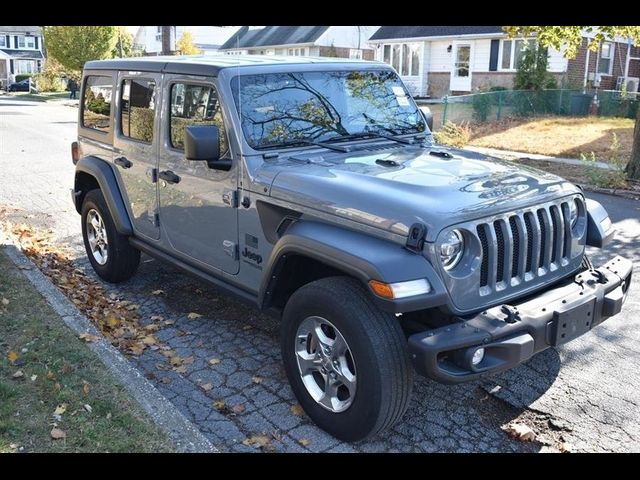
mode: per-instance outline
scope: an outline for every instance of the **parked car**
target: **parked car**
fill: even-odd
[[[34,86],[33,82],[29,77],[18,82],[12,83],[8,88],[8,92],[24,92],[37,91],[36,87]]]
[[[420,111],[394,69],[379,62],[295,57],[212,56],[203,58],[160,57],[87,62],[84,69],[77,141],[71,146],[76,170],[72,198],[79,214],[88,258],[97,274],[109,283],[128,280],[138,268],[141,251],[176,266],[280,318],[282,359],[293,391],[309,417],[333,436],[353,442],[381,432],[401,419],[409,403],[414,372],[450,384],[476,380],[520,364],[542,350],[573,340],[622,310],[631,276],[632,262],[619,256],[596,269],[585,255],[585,246],[602,247],[615,234],[607,213],[599,203],[585,198],[582,189],[555,175],[472,152],[434,144],[430,117]]]

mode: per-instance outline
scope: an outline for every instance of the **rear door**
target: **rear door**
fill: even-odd
[[[118,77],[118,90],[115,128],[113,144],[114,148],[113,161],[116,167],[127,207],[136,235],[158,241],[160,234],[158,212],[156,173],[158,153],[158,122],[156,118],[160,103],[160,88],[162,77],[160,73],[140,72],[119,72]]]
[[[165,74],[163,91],[165,96],[163,109],[168,119],[163,125],[160,152],[159,177],[176,179],[172,181],[159,179],[158,188],[160,208],[160,224],[171,249],[195,263],[205,267],[212,267],[234,275],[239,271],[238,249],[237,182],[238,162],[233,162],[231,169],[226,171],[209,168],[207,162],[186,160],[184,150],[184,128],[189,125],[215,125],[219,127],[221,135],[220,153],[222,158],[231,158],[220,102],[213,78]]]

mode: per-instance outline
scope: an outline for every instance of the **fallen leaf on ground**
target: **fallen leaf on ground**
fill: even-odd
[[[205,391],[209,391],[213,388],[213,384],[211,383],[206,383],[208,384],[203,384],[199,386]]]
[[[213,358],[209,360],[209,363],[212,365],[216,365],[221,363],[221,360],[218,358]]]
[[[151,321],[162,321],[163,319],[163,317],[158,315],[154,315],[150,317]]]
[[[144,344],[134,344],[136,345],[132,345],[129,349],[133,355],[139,356],[140,355],[144,352],[145,346]]]
[[[24,266],[22,265],[17,267],[21,270],[32,270],[32,267],[30,266]]]
[[[306,439],[307,438],[303,438],[299,440],[299,444],[305,447],[309,445],[311,443],[310,440]]]
[[[47,379],[52,380],[56,379],[55,378],[55,374],[51,371],[48,371],[46,377],[47,375]]]
[[[60,373],[67,374],[73,371],[74,368],[73,367],[70,363],[66,362],[63,365],[63,366],[60,371]]]
[[[182,363],[185,365],[188,365],[193,364],[194,360],[194,356],[187,356],[189,357],[185,357],[182,359]]]
[[[55,383],[53,388],[55,392],[56,391],[60,391],[61,389],[61,387],[60,383]]]
[[[247,330],[249,330],[253,328],[251,325],[245,325],[241,328],[246,331]]]
[[[302,416],[304,413],[304,411],[302,407],[298,404],[294,404],[290,409],[291,413],[296,416]]]
[[[202,315],[195,312],[190,312],[187,316],[188,319],[193,320],[197,319],[202,317]]]
[[[247,446],[253,446],[266,447],[270,442],[270,438],[264,435],[254,435],[244,440],[243,441],[242,443]]]
[[[54,415],[61,415],[65,413],[66,411],[67,405],[65,404],[59,404],[54,411]]]
[[[239,404],[232,407],[232,411],[237,414],[239,414],[243,413],[246,409],[245,405],[243,404]]]
[[[2,301],[2,305],[6,306],[9,305],[10,301],[7,299],[3,297],[1,303]]]
[[[563,453],[569,453],[575,450],[572,444],[566,442],[562,442],[559,446],[559,451]]]
[[[259,376],[253,376],[252,379],[253,383],[257,384],[261,384],[263,382],[263,378]]]
[[[112,413],[110,412],[108,412],[106,416],[106,419],[109,420],[112,418]]]
[[[175,321],[173,320],[167,320],[162,323],[167,326],[175,324]]]
[[[88,383],[84,383],[83,388],[83,393],[86,395],[88,395],[90,391],[90,385]]]
[[[23,378],[24,376],[24,372],[23,374],[22,370],[17,370],[12,376],[12,378],[16,379]]]
[[[8,360],[13,364],[19,358],[19,354],[18,353],[14,351],[10,351],[7,356]]]
[[[119,319],[114,316],[110,316],[107,320],[107,325],[112,328],[117,328],[121,323]]]
[[[160,380],[160,382],[164,384],[168,384],[171,383],[171,378],[167,377],[162,377]]]
[[[182,364],[183,360],[181,357],[177,356],[172,356],[171,358],[170,356],[170,361],[171,365],[175,366],[179,366]]]
[[[165,291],[161,289],[156,290],[152,291],[152,295],[160,295],[165,294]]]
[[[144,327],[144,329],[145,331],[150,332],[157,332],[160,328],[160,326],[156,324],[150,324]]]
[[[534,441],[536,436],[535,433],[531,428],[526,425],[519,423],[513,423],[506,426],[505,430],[510,436],[518,440],[523,441]]]
[[[84,406],[83,404],[83,408],[89,413],[92,413],[92,408],[89,404],[85,404]]]
[[[32,375],[31,375],[30,379],[33,383],[37,378],[38,376],[34,374]]]
[[[135,304],[131,304],[127,306],[126,309],[130,311],[135,310],[139,308],[139,305]]]
[[[187,373],[187,367],[183,365],[183,366],[178,367],[174,368],[175,371],[182,374],[185,373]]]
[[[83,340],[88,343],[90,342],[94,342],[99,340],[99,337],[95,335],[88,333],[83,333],[79,335],[79,338]]]
[[[56,428],[53,428],[50,433],[51,438],[55,440],[64,439],[66,438],[66,433],[60,429]]]
[[[224,401],[222,400],[217,400],[213,402],[212,401],[212,406],[217,410],[224,410],[226,407],[226,405]]]
[[[157,343],[157,342],[156,338],[152,335],[148,335],[143,338],[142,341],[145,345],[153,345]]]

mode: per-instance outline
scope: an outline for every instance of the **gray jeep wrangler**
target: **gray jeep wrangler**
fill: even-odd
[[[414,370],[440,382],[451,384],[475,380],[515,366],[542,350],[573,340],[620,311],[630,282],[632,263],[618,256],[598,269],[585,258],[585,245],[602,247],[614,234],[608,215],[599,203],[585,199],[581,188],[551,174],[466,151],[433,144],[429,117],[419,109],[392,67],[376,62],[296,57],[162,57],[88,62],[84,70],[77,142],[71,147],[76,170],[72,199],[82,218],[82,231],[88,257],[98,275],[108,282],[121,282],[133,276],[142,252],[174,265],[281,318],[281,351],[290,384],[303,409],[319,426],[340,439],[355,441],[375,434],[399,421],[409,404]]]

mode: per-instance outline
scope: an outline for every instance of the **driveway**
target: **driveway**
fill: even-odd
[[[640,451],[640,289],[638,283],[640,263],[640,202],[595,194],[589,196],[605,204],[619,232],[612,246],[593,257],[596,263],[616,252],[636,261],[635,277],[624,312],[568,345],[542,352],[520,367],[486,381],[457,386],[446,386],[418,377],[408,412],[395,428],[370,441],[353,444],[342,443],[316,428],[306,417],[292,413],[291,407],[296,403],[280,365],[277,322],[245,306],[212,287],[145,256],[136,277],[117,286],[104,284],[107,291],[139,305],[143,322],[156,314],[176,322],[156,334],[182,357],[194,356],[194,361],[182,375],[168,368],[166,357],[147,349],[143,355],[130,359],[160,391],[184,413],[221,451],[253,451],[257,448],[242,443],[246,438],[265,433],[272,438],[267,449],[292,452],[305,451],[402,451],[511,452],[540,450],[540,444],[514,441],[499,426],[517,418],[533,426],[539,435],[567,443],[573,451]],[[0,96],[0,156],[4,172],[0,187],[0,205],[17,209],[11,215],[15,221],[54,228],[56,241],[72,247],[78,265],[93,276],[82,246],[79,217],[71,204],[69,192],[74,177],[69,148],[75,136],[77,108],[59,103],[35,103]],[[203,316],[195,320],[187,319],[188,312],[198,312]],[[150,294],[161,288],[166,295]],[[214,365],[209,362],[213,357],[221,361]],[[200,387],[211,383],[210,391]]]

